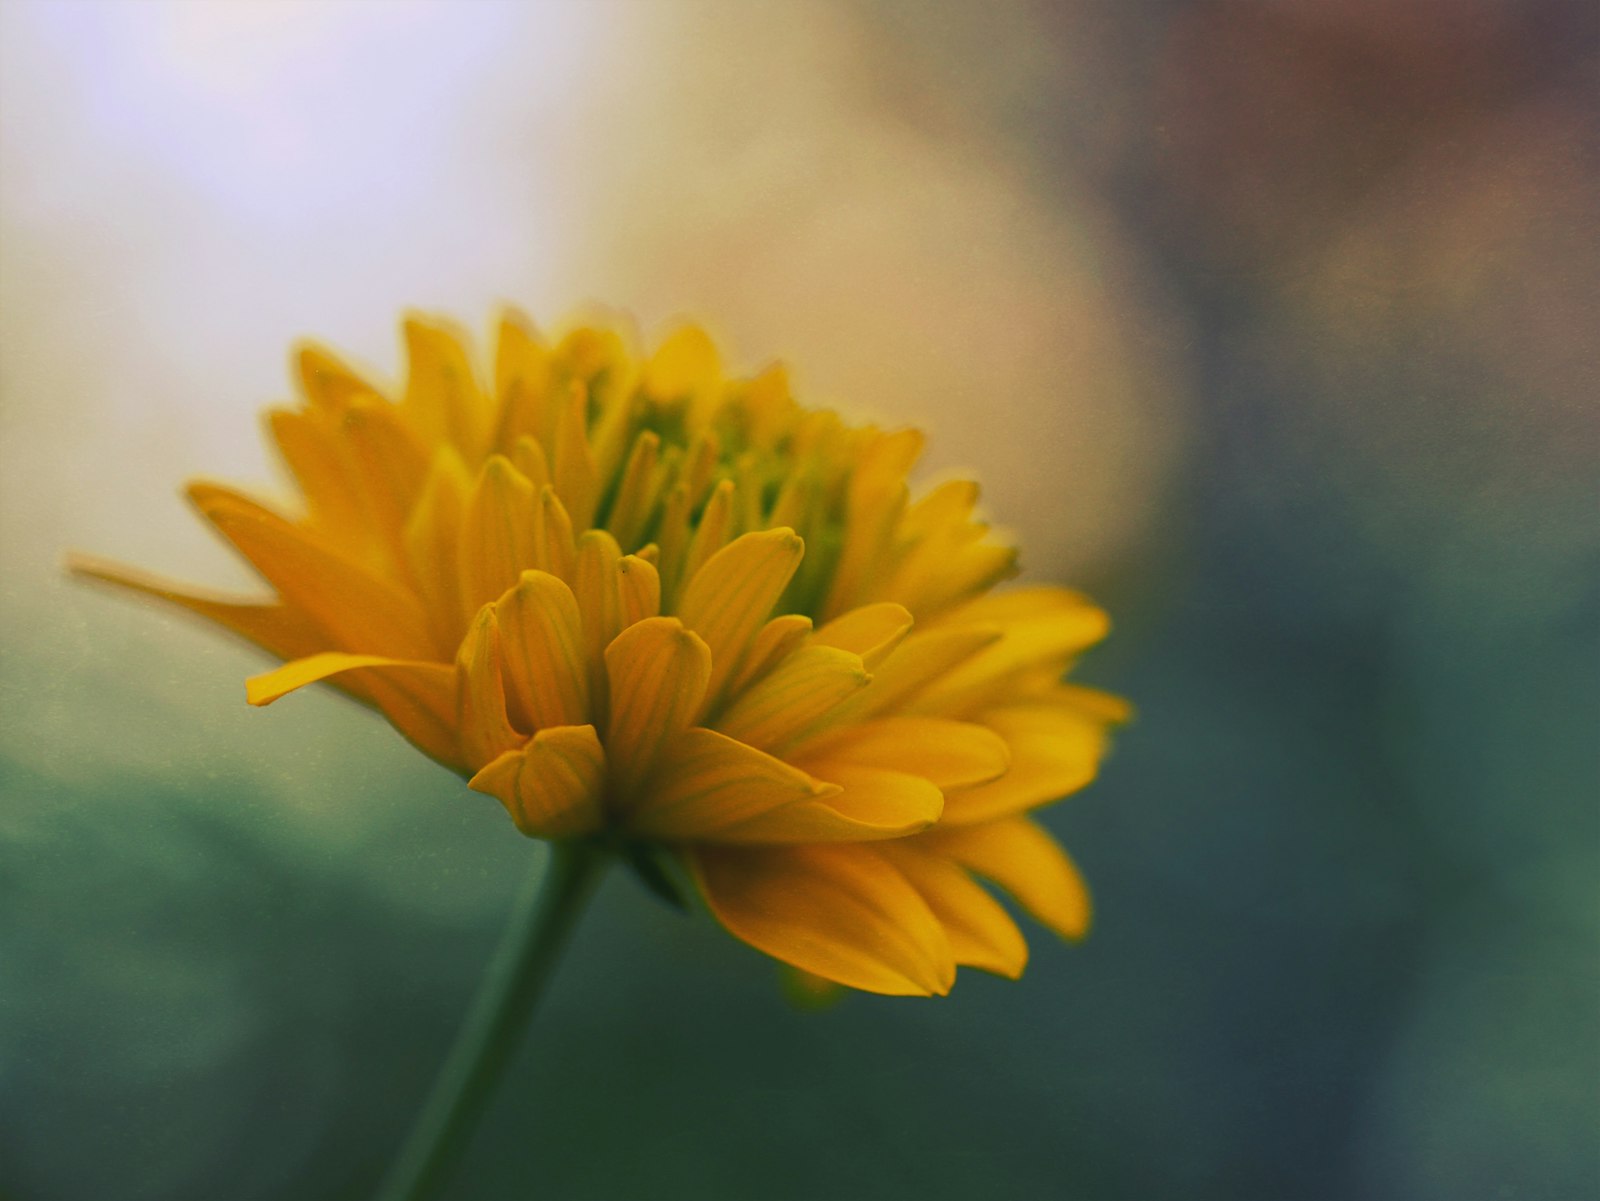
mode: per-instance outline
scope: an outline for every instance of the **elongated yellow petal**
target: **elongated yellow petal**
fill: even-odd
[[[625,628],[605,650],[610,702],[609,723],[605,741],[611,766],[613,792],[622,806],[632,806],[642,795],[642,786],[667,742],[687,727],[703,701],[711,670],[711,653],[704,641],[676,618],[654,617]]]
[[[1087,785],[1095,776],[1109,744],[1104,722],[1081,711],[1058,707],[1028,707],[990,711],[983,719],[1010,747],[1011,765],[1004,775],[992,781],[950,791],[945,820],[956,825],[986,822],[1055,801]]]
[[[442,447],[435,455],[418,501],[409,518],[402,538],[411,578],[424,605],[437,652],[445,658],[452,654],[468,616],[462,603],[458,558],[461,527],[472,480],[458,453],[451,447]]]
[[[1104,611],[1083,603],[1005,621],[1003,636],[980,655],[975,655],[934,682],[918,696],[914,708],[919,712],[963,717],[993,703],[1002,703],[1013,692],[1017,674],[1042,667],[1063,669],[1071,658],[1105,636],[1110,623]]]
[[[301,612],[274,601],[265,602],[249,600],[189,587],[160,577],[91,556],[75,555],[67,557],[67,569],[77,575],[167,602],[192,614],[218,624],[280,658],[290,659],[310,654],[327,644],[327,636]]]
[[[736,697],[769,672],[801,645],[812,628],[811,618],[800,614],[782,614],[765,623],[750,642],[742,662],[730,679],[727,688],[728,695]]]
[[[725,479],[718,482],[704,508],[673,580],[674,590],[668,593],[669,597],[675,597],[711,558],[727,545],[733,529],[734,484]]]
[[[953,626],[915,632],[875,670],[872,687],[851,704],[855,716],[894,712],[903,709],[942,676],[997,642],[1002,636],[1001,629],[990,626]]]
[[[529,733],[548,727],[588,724],[589,720],[589,689],[582,624],[576,597],[564,581],[544,571],[526,571],[516,586],[495,605],[499,622],[502,658],[514,722]]]
[[[633,546],[638,544],[655,509],[658,487],[658,464],[661,439],[654,431],[646,430],[639,434],[617,487],[616,496],[606,517],[606,524],[621,546]]]
[[[469,462],[475,462],[487,447],[490,422],[489,407],[460,338],[444,324],[412,315],[404,322],[404,337],[408,360],[406,388],[402,408],[408,420],[430,442],[452,442]]]
[[[354,468],[371,535],[397,565],[405,562],[403,535],[407,517],[417,497],[431,461],[430,449],[418,439],[402,420],[396,408],[378,397],[356,397],[348,404],[338,424],[342,444]]]
[[[327,652],[288,662],[276,670],[247,680],[247,698],[252,705],[265,705],[298,688],[317,681],[329,682],[378,709],[402,735],[431,758],[456,771],[463,767],[457,734],[456,671],[442,663],[400,661],[378,657]]]
[[[617,578],[622,624],[627,626],[659,615],[661,591],[659,573],[651,562],[640,555],[625,555],[617,563]]]
[[[849,846],[800,846],[779,848],[698,848],[690,858],[701,889],[714,915],[735,936],[774,957],[822,977],[866,991],[894,995],[944,995],[954,980],[954,962],[944,929],[920,894],[891,863],[870,848]]]
[[[377,394],[377,389],[326,349],[314,343],[304,342],[297,345],[293,353],[294,372],[301,393],[313,407],[338,413],[356,396]]]
[[[493,601],[517,582],[523,571],[537,565],[535,494],[532,485],[504,456],[492,455],[484,464],[464,510],[458,552],[461,603],[465,615],[475,614],[483,604]]]
[[[839,789],[826,797],[810,798],[757,815],[718,832],[712,840],[724,843],[773,844],[859,842],[899,839],[923,831],[938,821],[944,803],[940,791],[921,776],[834,762],[807,764],[806,772]]]
[[[646,796],[632,810],[628,820],[630,832],[674,842],[717,841],[721,830],[800,802],[840,792],[839,786],[820,783],[783,761],[709,729],[695,727],[680,732],[663,751]]]
[[[580,836],[598,831],[604,823],[603,799],[607,757],[593,725],[551,727],[539,732],[525,747],[502,754],[472,777],[468,786],[500,800],[520,830],[529,836],[554,839]]]
[[[737,697],[714,721],[716,729],[764,750],[776,750],[816,726],[845,701],[867,687],[872,678],[863,668],[860,656],[830,646],[806,646],[792,653],[772,671]]]
[[[413,660],[430,659],[433,644],[423,610],[412,593],[352,563],[326,542],[248,499],[216,485],[196,483],[189,487],[189,496],[199,510],[278,591],[288,605],[300,610],[326,634],[336,649]]]
[[[554,436],[552,472],[554,486],[576,529],[586,528],[591,523],[599,496],[599,471],[587,434],[587,396],[582,386],[575,382],[560,404]]]
[[[281,456],[305,495],[309,526],[370,567],[382,567],[381,545],[372,538],[358,478],[325,412],[278,409],[268,412],[270,430]]]
[[[1086,886],[1074,863],[1049,833],[1026,817],[1013,817],[985,824],[950,828],[942,825],[917,840],[926,850],[945,856],[964,867],[995,882],[1011,894],[1035,918],[1065,938],[1080,939],[1088,930],[1092,907]]]
[[[834,730],[795,749],[792,757],[808,760],[822,758],[915,774],[925,778],[942,790],[965,788],[999,779],[1010,767],[1011,755],[1004,738],[994,730],[974,723],[922,717],[897,716],[881,718]]]
[[[496,344],[494,377],[495,393],[502,408],[495,443],[496,448],[507,453],[524,435],[541,442],[549,437],[553,424],[548,404],[552,383],[552,364],[549,350],[527,319],[520,313],[508,309],[501,317]],[[543,484],[545,480],[535,478],[535,484]]]
[[[869,671],[875,669],[902,641],[912,628],[913,620],[910,611],[900,604],[889,602],[880,602],[859,607],[841,615],[817,630],[814,639],[818,645],[837,647],[858,654]]]
[[[882,850],[923,897],[945,930],[956,962],[1013,979],[1020,978],[1028,958],[1028,950],[1020,930],[1005,909],[965,871],[948,860],[916,850],[916,840],[884,844]]]
[[[546,486],[540,490],[537,518],[535,525],[536,566],[569,580],[573,572],[576,553],[572,519],[552,486]]]
[[[714,344],[704,330],[694,325],[685,325],[673,331],[660,345],[647,367],[642,388],[650,398],[657,401],[671,401],[692,395],[715,384],[720,376],[720,359]]]
[[[469,765],[475,768],[490,762],[506,751],[521,746],[525,739],[512,725],[509,719],[505,686],[501,668],[502,652],[496,610],[487,605],[474,617],[457,655],[457,724],[461,747]]]
[[[713,655],[708,696],[713,702],[742,657],[750,640],[763,623],[797,567],[804,552],[803,542],[789,529],[778,529],[745,534],[712,556],[687,583],[676,611],[684,624],[703,639]]]

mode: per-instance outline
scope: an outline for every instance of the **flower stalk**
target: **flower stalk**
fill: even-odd
[[[379,1201],[422,1201],[435,1196],[471,1139],[480,1116],[550,980],[562,950],[605,867],[608,856],[604,847],[588,841],[552,842],[546,863],[531,872],[517,899],[510,924],[428,1098],[379,1191]]]

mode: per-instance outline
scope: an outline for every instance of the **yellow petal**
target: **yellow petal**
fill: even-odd
[[[770,673],[735,698],[714,720],[715,727],[732,737],[767,751],[778,749],[812,729],[850,697],[861,692],[872,681],[859,656],[833,647],[805,646],[789,655]]]
[[[644,378],[643,390],[654,401],[670,401],[689,396],[714,385],[720,377],[720,361],[715,345],[703,329],[693,325],[685,325],[675,330],[664,340],[651,359]]]
[[[900,710],[955,667],[977,655],[1000,639],[1001,630],[988,626],[942,626],[913,633],[876,668],[872,687],[851,705],[861,716]]]
[[[696,727],[683,730],[664,748],[645,797],[632,808],[627,824],[631,832],[669,841],[717,840],[719,831],[793,804],[839,792],[839,786],[822,784],[783,761],[709,729]]]
[[[620,550],[611,535],[605,530],[591,529],[583,533],[577,540],[573,587],[582,619],[586,661],[589,666],[591,695],[598,704],[607,692],[604,658],[604,650],[623,628],[620,589],[618,585]]]
[[[939,790],[921,776],[831,761],[802,764],[806,773],[840,790],[825,797],[810,798],[756,816],[717,832],[712,841],[727,843],[762,843],[769,844],[858,842],[897,839],[923,831],[939,820],[944,800]]]
[[[801,645],[812,628],[812,619],[801,614],[783,614],[765,623],[752,640],[739,667],[729,681],[727,689],[728,696],[738,696],[755,682],[762,678]]]
[[[955,824],[986,822],[1055,801],[1087,785],[1095,776],[1109,743],[1104,722],[1079,710],[1056,707],[1021,707],[988,712],[983,719],[1008,745],[1012,762],[1004,775],[990,782],[949,792],[945,821]]]
[[[582,384],[573,383],[559,407],[553,446],[552,477],[556,491],[576,529],[587,528],[592,522],[599,495],[598,468],[588,440],[587,421],[587,396]]]
[[[916,850],[916,840],[886,844],[882,849],[922,896],[945,929],[956,962],[1013,979],[1020,977],[1028,959],[1028,948],[1016,924],[1002,906],[964,870],[948,860]]]
[[[595,832],[604,825],[603,798],[606,769],[605,753],[593,725],[552,727],[541,731],[524,747],[501,755],[471,778],[469,787],[500,799],[522,833],[541,838],[567,838]]]
[[[970,610],[986,619],[993,615],[1002,623],[1003,638],[938,679],[917,698],[916,709],[921,712],[961,716],[977,711],[987,705],[1002,702],[1012,693],[1018,674],[1042,667],[1062,669],[1072,657],[1104,637],[1110,624],[1105,612],[1086,602],[1041,609],[1026,616],[1007,617],[1000,606],[980,603]],[[1048,590],[1064,597],[1072,595],[1059,590]]]
[[[404,321],[404,336],[408,361],[406,388],[402,408],[408,420],[429,443],[451,442],[470,463],[482,456],[488,442],[490,411],[488,401],[479,385],[470,360],[459,336],[444,324],[412,315]]]
[[[457,723],[462,751],[469,765],[476,768],[488,763],[508,750],[521,746],[525,739],[510,724],[501,665],[502,655],[495,607],[487,605],[474,617],[457,655]]]
[[[327,413],[278,409],[268,412],[271,433],[284,462],[289,468],[306,499],[308,524],[353,557],[361,558],[368,567],[381,567],[381,545],[375,544],[367,520],[367,509],[359,493],[359,483],[337,437],[332,433]]]
[[[291,606],[300,610],[326,634],[337,649],[409,660],[428,660],[434,649],[423,609],[411,592],[350,562],[323,540],[236,493],[212,484],[196,483],[189,487],[190,498],[203,515],[244,555]]]
[[[327,681],[376,707],[403,736],[430,757],[455,771],[463,766],[458,742],[454,668],[441,663],[397,661],[380,657],[327,652],[299,659],[247,681],[247,698],[252,705],[266,705],[289,692],[313,682]]]
[[[578,602],[569,586],[556,576],[540,571],[525,571],[517,585],[495,605],[500,631],[502,660],[515,723],[529,733],[548,727],[586,724],[589,720],[588,674]]]
[[[293,354],[295,374],[301,393],[314,408],[338,412],[355,396],[375,395],[378,390],[327,350],[313,343],[298,344]]]
[[[621,546],[636,546],[654,513],[659,485],[658,473],[661,439],[654,431],[644,430],[637,437],[617,488],[616,496],[606,516],[605,524]]]
[[[707,694],[713,702],[743,655],[750,640],[763,623],[800,562],[804,549],[802,540],[785,528],[745,534],[714,554],[688,582],[676,611],[685,625],[701,637],[712,653],[712,672]]]
[[[553,423],[548,408],[552,371],[550,352],[529,321],[519,312],[509,310],[501,315],[495,349],[495,395],[501,408],[500,423],[495,442],[496,448],[508,452],[524,435],[540,441],[548,437]],[[536,479],[536,485],[547,481]]]
[[[536,497],[531,483],[503,456],[493,455],[485,462],[464,510],[458,552],[460,575],[460,598],[464,615],[474,615],[482,605],[495,600],[516,583],[524,570],[534,567],[539,560],[536,544]]]
[[[660,580],[656,567],[641,555],[625,555],[618,562],[618,583],[623,627],[660,615]]]
[[[795,759],[822,758],[909,773],[923,777],[942,790],[959,789],[996,780],[1006,772],[1011,758],[1005,738],[991,729],[974,723],[922,717],[892,716],[833,730],[795,750]]]
[[[250,601],[181,585],[154,575],[89,556],[70,555],[66,564],[71,573],[168,602],[204,619],[216,623],[282,659],[291,659],[310,654],[328,642],[326,636],[303,613],[276,602]]]
[[[706,504],[673,580],[673,589],[667,596],[674,598],[710,558],[726,546],[731,535],[733,526],[734,484],[725,479],[718,482]]]
[[[535,525],[536,566],[564,579],[571,579],[576,555],[572,520],[553,487],[547,486],[540,490],[538,510]]]
[[[873,670],[898,646],[912,628],[913,620],[909,610],[897,603],[881,602],[859,607],[839,616],[817,630],[814,640],[819,645],[836,647],[859,654],[868,670]]]
[[[1023,816],[977,825],[952,828],[943,825],[919,838],[919,843],[930,852],[937,853],[1001,886],[1038,920],[1065,938],[1080,939],[1087,931],[1092,910],[1087,888],[1076,866],[1046,830]]]
[[[605,650],[610,699],[608,728],[605,741],[612,772],[613,792],[625,806],[637,802],[642,786],[667,742],[687,727],[702,703],[711,670],[711,652],[702,639],[675,618],[654,617],[625,628]]]
[[[435,645],[444,654],[450,654],[460,639],[465,617],[457,559],[463,516],[473,483],[458,453],[451,447],[441,447],[436,453],[417,504],[408,518],[402,541],[410,575],[425,606]]]
[[[403,531],[431,463],[430,451],[401,420],[398,410],[383,399],[358,397],[349,402],[340,422],[340,438],[356,473],[359,494],[367,514],[367,523],[371,533],[396,564],[405,562]]]
[[[849,846],[797,846],[780,848],[697,848],[690,860],[710,909],[733,935],[774,957],[822,977],[866,991],[894,995],[944,995],[954,980],[954,965],[945,931],[919,893],[892,864],[869,848]]]

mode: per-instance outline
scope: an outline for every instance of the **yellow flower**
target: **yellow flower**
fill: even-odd
[[[973,518],[976,485],[948,481],[911,500],[905,479],[923,443],[917,431],[857,427],[793,402],[780,367],[748,379],[725,379],[710,338],[684,326],[642,360],[615,328],[581,325],[550,345],[514,313],[502,319],[487,387],[458,335],[431,319],[406,321],[407,380],[396,399],[312,345],[295,357],[303,405],[270,412],[270,432],[304,496],[304,514],[290,518],[217,483],[190,484],[193,505],[258,571],[276,595],[253,601],[194,591],[109,564],[78,559],[75,570],[161,598],[225,626],[286,662],[247,684],[254,705],[322,680],[379,709],[415,746],[502,803],[523,834],[550,839],[606,837],[658,881],[662,859],[685,867],[713,914],[739,939],[816,976],[880,994],[945,994],[959,964],[1017,977],[1027,949],[1012,919],[975,877],[994,882],[1060,935],[1080,937],[1090,920],[1087,893],[1071,861],[1027,812],[1089,782],[1124,702],[1061,682],[1066,667],[1107,630],[1106,616],[1077,594],[1049,586],[990,593],[1014,571],[1014,554]]]

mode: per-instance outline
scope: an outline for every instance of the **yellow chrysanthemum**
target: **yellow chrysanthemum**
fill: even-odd
[[[395,399],[319,348],[302,347],[295,362],[304,405],[270,412],[270,430],[305,498],[304,515],[290,518],[219,484],[192,483],[190,500],[277,593],[267,600],[237,600],[194,591],[112,565],[79,560],[76,570],[171,602],[227,627],[287,662],[247,684],[254,705],[324,679],[377,708],[417,747],[502,803],[523,834],[546,839],[605,838],[630,849],[637,864],[677,859],[728,931],[773,956],[828,980],[883,994],[945,994],[960,963],[1016,977],[1027,953],[1014,921],[974,877],[997,883],[1045,925],[1070,938],[1085,932],[1090,904],[1076,868],[1027,812],[1090,781],[1124,703],[1061,681],[1073,657],[1106,633],[1106,616],[1080,596],[1051,586],[989,593],[1013,572],[1014,554],[974,519],[975,484],[949,481],[912,500],[905,479],[923,443],[917,431],[856,427],[792,401],[782,369],[730,381],[703,331],[682,327],[643,360],[616,329],[582,325],[550,345],[516,314],[499,326],[491,386],[483,385],[462,339],[434,320],[407,320],[408,378]]]

